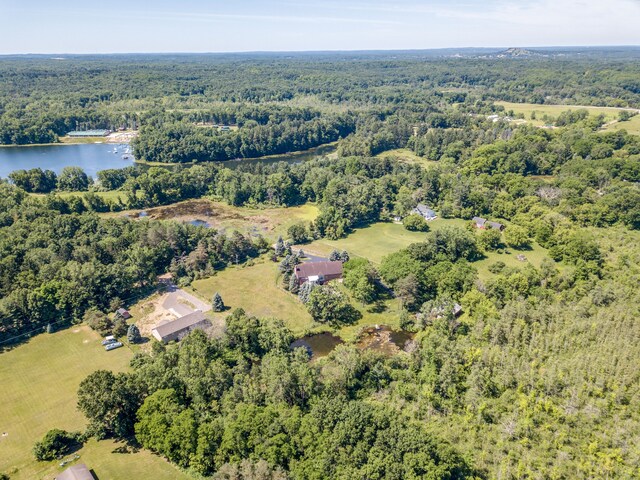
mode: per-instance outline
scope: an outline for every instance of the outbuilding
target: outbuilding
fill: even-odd
[[[201,329],[203,330],[211,326],[211,324],[202,311],[196,311],[192,313],[179,318],[175,320],[158,326],[152,330],[152,335],[159,341],[164,343],[179,340],[195,329]]]
[[[68,468],[55,478],[55,480],[95,480],[95,478],[89,469],[85,464],[77,464]]]
[[[118,317],[122,318],[126,320],[132,317],[129,311],[123,308],[120,308],[115,312],[116,318]]]
[[[501,231],[505,229],[504,225],[498,222],[490,221],[480,217],[473,217],[472,221],[475,223],[476,228],[484,229],[488,228],[495,229]]]

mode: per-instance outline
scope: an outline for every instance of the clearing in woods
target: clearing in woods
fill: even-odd
[[[33,458],[32,447],[49,429],[58,428],[70,431],[84,431],[87,422],[76,407],[78,386],[87,375],[99,369],[126,371],[133,354],[127,345],[107,353],[100,343],[101,337],[87,326],[79,325],[51,334],[41,334],[14,348],[0,354],[0,403],[2,410],[0,417],[0,473],[7,473],[12,480],[50,479],[65,469],[59,465],[60,461],[38,462]],[[100,479],[133,478],[174,479],[185,480],[190,478],[162,459],[145,450],[140,450],[135,453],[119,453],[125,444],[108,441],[90,440],[77,452],[80,456],[78,462],[86,463]]]
[[[296,223],[302,223],[306,226],[318,216],[318,209],[316,205],[310,204],[285,208],[266,208],[234,207],[221,202],[215,202],[204,198],[175,203],[170,205],[145,209],[145,218],[160,220],[173,220],[181,222],[192,222],[205,223],[209,226],[218,230],[231,231],[236,230],[242,233],[255,235],[260,234],[274,241],[281,234],[285,239],[287,230],[290,226]],[[127,214],[134,217],[139,216],[141,210],[113,214],[106,214],[110,216]]]
[[[601,131],[626,130],[631,134],[640,135],[640,115],[636,115],[629,120],[622,122],[618,121],[619,112],[625,110],[634,111],[638,112],[637,109],[610,107],[587,106],[565,105],[552,105],[520,103],[515,103],[499,101],[494,104],[504,106],[506,111],[512,111],[516,114],[523,114],[526,121],[534,125],[541,126],[551,122],[546,122],[543,118],[545,114],[555,119],[562,113],[570,110],[574,111],[584,109],[588,110],[591,115],[596,115],[603,114],[605,118],[605,125]],[[531,113],[536,112],[536,119],[531,119]]]

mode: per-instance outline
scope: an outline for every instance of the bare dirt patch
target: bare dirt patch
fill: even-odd
[[[156,294],[150,297],[137,306],[140,312],[136,317],[136,324],[139,329],[142,336],[145,337],[151,338],[151,331],[160,324],[169,321],[175,320],[177,317],[163,307],[163,303],[169,294]]]

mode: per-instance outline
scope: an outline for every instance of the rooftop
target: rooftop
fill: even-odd
[[[68,468],[55,478],[57,480],[95,480],[93,475],[85,464],[78,464]]]
[[[341,261],[322,261],[318,262],[307,262],[300,264],[295,267],[295,271],[298,277],[307,277],[323,275],[341,275],[343,271],[343,266]]]
[[[67,134],[68,136],[73,137],[105,136],[109,134],[111,130],[99,129],[95,129],[97,130],[76,131],[72,131]]]
[[[154,329],[162,338],[172,334],[180,331],[206,320],[206,317],[202,311],[197,311],[167,323],[158,326]]]

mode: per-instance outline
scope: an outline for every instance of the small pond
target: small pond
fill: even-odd
[[[413,338],[416,334],[405,331],[394,331],[390,327],[383,325],[378,325],[363,330],[356,344],[356,347],[363,350],[368,349],[377,351],[391,355],[395,354],[406,349],[407,345]],[[291,348],[306,348],[311,355],[311,359],[315,359],[326,356],[344,341],[331,333],[323,333],[308,335],[296,340],[291,344]]]
[[[291,348],[306,348],[311,355],[311,358],[314,359],[328,355],[335,347],[343,343],[343,340],[326,331],[325,333],[314,334],[305,336],[295,341],[291,344]]]
[[[211,225],[206,221],[198,219],[195,219],[188,222],[188,223],[194,226],[201,227],[210,228]]]

